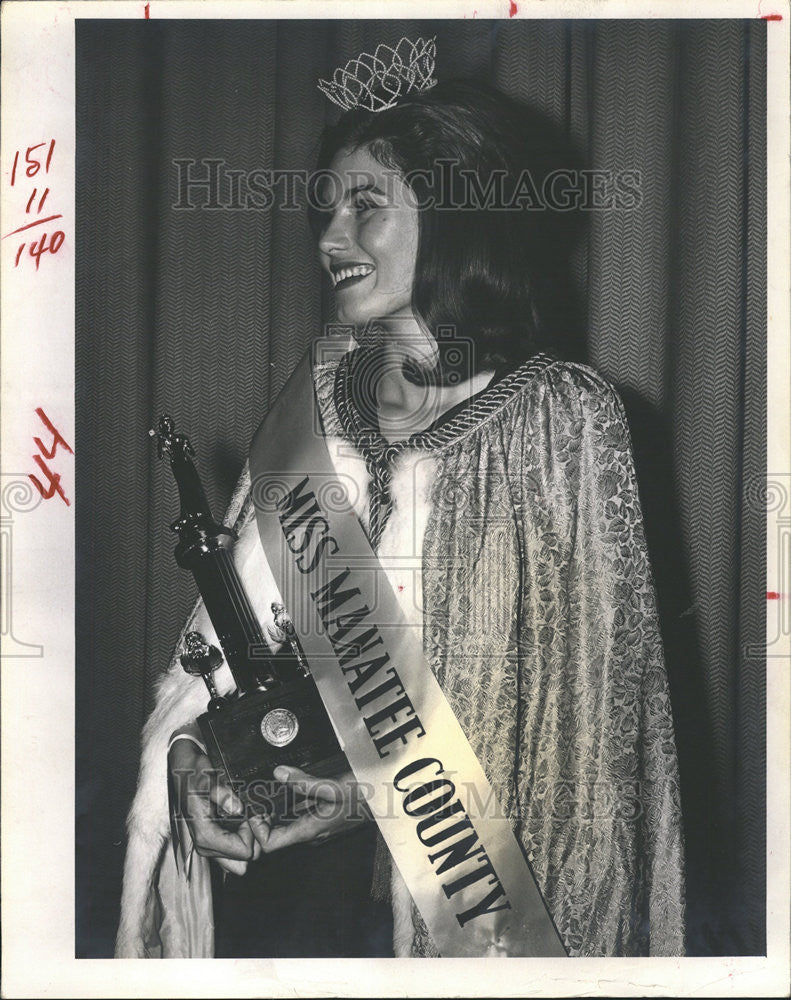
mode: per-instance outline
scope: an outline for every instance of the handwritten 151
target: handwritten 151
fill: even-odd
[[[26,217],[34,214],[41,216],[51,190],[47,184],[56,144],[55,138],[28,147],[22,159],[22,150],[15,151],[9,186],[14,187],[19,179],[31,181],[43,171],[44,179],[37,179],[28,198],[25,210]],[[20,244],[17,251],[14,266],[18,268],[23,252],[27,246],[29,256],[35,260],[35,268],[39,269],[42,254],[47,253],[54,255],[60,250],[65,238],[64,231],[56,230],[50,235],[45,231],[36,239],[31,242],[25,241]],[[61,212],[37,218],[18,227],[5,235],[3,239],[62,218]]]
[[[33,439],[41,454],[36,454],[32,456],[49,483],[48,487],[44,486],[36,475],[28,474],[30,478],[44,499],[50,499],[57,493],[68,507],[70,502],[65,495],[60,484],[60,474],[52,472],[42,458],[41,453],[49,462],[53,459],[59,446],[60,446],[73,455],[72,449],[49,419],[42,408],[38,407],[35,411],[46,427],[53,434],[52,445],[48,449],[39,436]]]

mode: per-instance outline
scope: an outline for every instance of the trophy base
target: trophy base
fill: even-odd
[[[348,762],[341,749],[314,681],[306,676],[266,691],[258,691],[227,700],[217,710],[206,712],[197,720],[206,744],[208,755],[214,767],[224,770],[237,795],[252,813],[266,816],[274,826],[294,819],[293,802],[288,801],[286,785],[275,780],[273,772],[280,765],[297,767],[317,777],[332,777],[348,770]]]

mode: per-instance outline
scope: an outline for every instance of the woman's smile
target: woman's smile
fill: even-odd
[[[335,261],[330,264],[330,270],[335,291],[337,292],[360,282],[375,271],[375,267],[371,264],[349,263],[339,261]]]

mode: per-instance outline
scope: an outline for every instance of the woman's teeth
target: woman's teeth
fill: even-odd
[[[358,265],[356,266],[348,267],[332,272],[332,276],[335,288],[340,283],[352,277],[362,277],[371,273],[375,268],[371,265]]]

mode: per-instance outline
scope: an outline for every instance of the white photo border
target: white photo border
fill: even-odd
[[[787,620],[791,573],[779,544],[778,512],[767,514],[767,591],[781,594],[767,603],[767,642],[775,642],[767,667],[767,854],[767,957],[538,960],[369,960],[111,961],[75,958],[74,887],[74,686],[74,503],[39,502],[30,488],[17,509],[33,514],[13,520],[13,553],[6,529],[2,550],[6,626],[13,610],[14,637],[4,625],[3,640],[27,643],[35,654],[2,658],[2,813],[3,995],[7,997],[422,996],[740,996],[789,995],[789,830],[791,754],[789,740],[789,636],[777,655],[781,615]],[[16,245],[2,244],[2,490],[27,481],[33,435],[49,438],[34,412],[41,407],[69,444],[74,445],[75,19],[140,17],[197,18],[378,18],[425,17],[428,9],[419,0],[313,1],[308,3],[169,0],[65,3],[15,0],[2,6],[2,208],[5,232],[18,209],[19,192],[9,187],[13,151],[56,139],[48,181],[52,208],[66,237],[61,250],[35,268],[13,268]],[[694,6],[673,0],[519,0],[519,18],[767,18],[768,158],[768,473],[787,475],[791,469],[791,340],[788,235],[791,230],[789,167],[789,0],[704,0]],[[509,18],[510,0],[436,1],[429,16]],[[62,448],[53,459],[65,496],[74,501],[74,457]],[[44,803],[32,790],[47,789]]]

